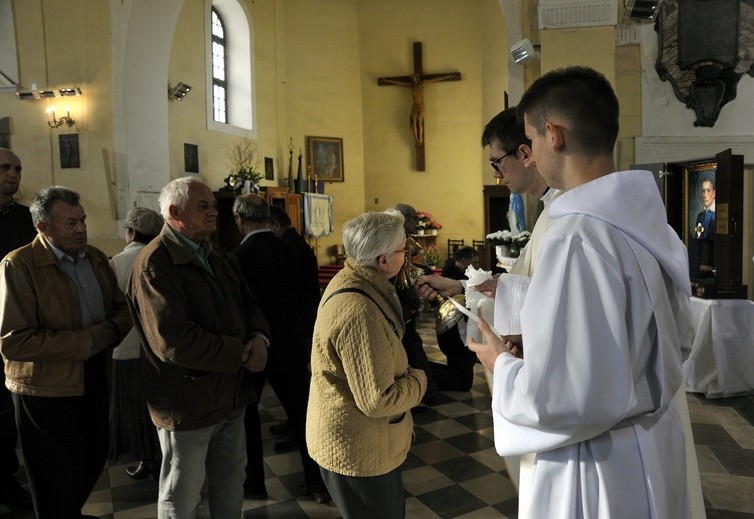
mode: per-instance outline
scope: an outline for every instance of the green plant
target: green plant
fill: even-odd
[[[439,265],[441,261],[441,257],[439,251],[436,246],[433,245],[426,248],[423,255],[424,261],[428,266],[435,267]]]

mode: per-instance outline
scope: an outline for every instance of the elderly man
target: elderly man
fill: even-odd
[[[56,186],[42,190],[33,201],[30,212],[39,235],[33,242],[7,255],[0,265],[0,350],[5,360],[6,387],[13,393],[20,443],[31,488],[37,518],[77,518],[104,466],[108,448],[108,391],[106,377],[107,352],[119,342],[132,326],[125,300],[104,253],[87,244],[86,214],[76,193],[66,188]]]
[[[306,409],[309,396],[310,376],[307,366],[310,355],[304,330],[305,321],[302,317],[312,311],[306,298],[303,269],[292,246],[276,237],[269,227],[270,212],[267,200],[257,195],[245,195],[235,199],[233,210],[237,226],[244,237],[239,247],[229,253],[238,263],[239,269],[257,300],[269,323],[274,345],[265,371],[254,375],[255,389],[260,395],[267,378],[287,414],[301,458],[304,470],[305,492],[312,495],[319,503],[331,500],[316,464],[309,455],[305,440]],[[245,495],[255,499],[267,498],[261,440],[261,421],[256,403],[247,408],[246,424],[248,465],[246,470]]]
[[[157,427],[163,458],[159,483],[158,518],[182,518],[195,516],[206,471],[209,478],[209,505],[212,518],[237,519],[241,513],[246,452],[244,426],[244,407],[256,399],[250,373],[264,370],[269,342],[268,325],[243,278],[231,262],[213,251],[208,239],[216,228],[217,211],[215,198],[209,187],[194,177],[183,177],[169,182],[160,192],[159,205],[166,224],[159,235],[144,248],[135,262],[127,291],[129,307],[144,345],[143,368],[144,392],[152,419]]]
[[[28,207],[17,202],[14,197],[20,186],[22,166],[19,157],[9,149],[0,148],[0,260],[9,252],[31,242],[37,234]],[[27,509],[32,507],[31,495],[20,486],[14,475],[19,470],[19,463],[16,453],[17,435],[11,394],[5,386],[4,373],[0,369],[0,504],[4,504],[11,509]]]

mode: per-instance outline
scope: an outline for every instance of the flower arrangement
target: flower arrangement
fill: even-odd
[[[238,193],[246,186],[248,186],[250,193],[259,194],[259,183],[263,176],[257,170],[259,162],[259,156],[256,142],[249,139],[244,139],[228,147],[227,158],[231,173],[224,179],[226,191],[232,191]]]
[[[531,233],[528,231],[523,231],[513,236],[513,245],[518,247],[519,249],[524,247],[527,244],[531,237]]]
[[[530,231],[523,231],[515,235],[509,230],[500,230],[486,235],[486,241],[493,245],[514,246],[520,249],[524,247],[528,242],[531,236]]]
[[[432,245],[425,249],[423,255],[424,263],[431,267],[435,267],[439,265],[441,261],[441,257],[439,251],[437,247]]]
[[[431,225],[432,220],[432,216],[429,212],[417,211],[417,229],[421,229],[424,230],[432,228]]]
[[[493,245],[502,245],[509,246],[512,244],[514,236],[510,230],[499,230],[486,235],[486,241]]]
[[[442,224],[435,220],[431,220],[429,228],[431,229],[438,230],[442,229]]]

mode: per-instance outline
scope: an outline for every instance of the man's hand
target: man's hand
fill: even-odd
[[[463,293],[463,287],[460,281],[436,275],[425,275],[420,277],[417,283],[417,288],[428,284],[431,288],[445,296],[448,297],[458,294]]]
[[[512,354],[518,358],[523,358],[523,353],[522,334],[515,335],[503,336],[504,342],[508,345],[510,350]]]
[[[92,346],[89,353],[89,359],[108,348],[116,347],[116,342],[118,338],[117,329],[115,325],[112,321],[107,320],[96,324],[89,328],[92,338]]]
[[[244,350],[242,354],[242,363],[245,368],[252,372],[261,372],[265,368],[267,361],[267,343],[260,335],[256,335],[244,345]]]
[[[492,331],[489,325],[481,316],[478,320],[479,328],[484,337],[485,343],[479,343],[469,337],[468,346],[470,350],[476,353],[481,363],[492,372],[494,372],[494,365],[498,356],[503,353],[512,353],[511,349],[515,346],[510,340],[504,340],[496,336]]]
[[[486,296],[494,299],[495,297],[497,286],[497,278],[493,278],[482,283],[478,285],[469,285],[471,289],[478,291]]]

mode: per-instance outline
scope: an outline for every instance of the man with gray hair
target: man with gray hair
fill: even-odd
[[[107,352],[119,342],[132,326],[123,294],[103,252],[87,244],[86,214],[77,193],[64,187],[54,186],[41,190],[32,203],[31,212],[38,234],[33,242],[8,254],[0,265],[0,349],[5,361],[6,387],[12,392],[21,447],[30,484],[36,516],[41,519],[78,518],[105,464],[108,448],[108,389],[106,377]]]
[[[242,507],[245,459],[244,408],[256,399],[250,373],[264,370],[269,342],[268,325],[246,283],[231,261],[213,251],[208,237],[216,230],[217,211],[215,198],[209,187],[194,177],[182,177],[169,182],[159,195],[160,210],[166,223],[159,235],[144,248],[135,261],[127,292],[129,306],[143,343],[143,388],[152,420],[157,427],[163,457],[159,480],[158,518],[194,518],[206,472],[209,479],[209,506],[212,519],[238,519]]]
[[[228,254],[237,261],[240,270],[269,323],[273,344],[266,369],[253,375],[256,392],[260,395],[267,379],[274,390],[287,414],[294,437],[293,446],[298,447],[304,470],[305,494],[311,494],[317,502],[326,502],[330,499],[316,464],[309,455],[305,440],[306,407],[308,401],[310,384],[308,347],[305,340],[303,315],[311,311],[305,292],[303,269],[292,246],[276,237],[269,227],[269,203],[259,195],[245,195],[235,198],[233,211],[238,229],[244,237],[240,245]],[[256,403],[247,408],[245,421],[247,440],[251,440],[247,446],[248,463],[246,470],[247,476],[244,488],[246,496],[254,499],[267,498],[261,440],[261,421]]]

